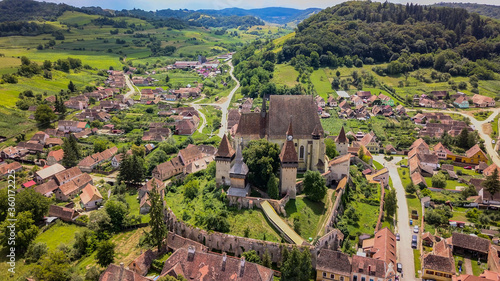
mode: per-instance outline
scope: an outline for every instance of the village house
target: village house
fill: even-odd
[[[351,260],[349,255],[343,253],[338,251],[334,251],[327,249],[322,249],[319,253],[317,258],[316,265],[316,281],[328,281],[332,280],[339,281],[350,281],[351,269]]]
[[[81,171],[86,172],[92,172],[93,169],[104,162],[111,160],[112,157],[116,154],[118,150],[116,146],[109,148],[101,152],[95,153],[86,157],[79,162],[77,166]]]
[[[453,103],[454,106],[461,109],[465,109],[469,108],[469,102],[466,96],[459,96],[458,99],[457,97]]]
[[[351,154],[345,154],[343,155],[338,157],[332,160],[328,163],[330,173],[328,178],[333,181],[336,182],[340,181],[343,177],[348,177],[350,164]]]
[[[382,105],[387,105],[391,106],[391,107],[395,105],[394,100],[391,98],[383,94],[380,94],[378,97],[378,98],[381,102]]]
[[[448,91],[432,91],[430,95],[434,98],[434,99],[439,100],[449,99],[449,95]]]
[[[26,151],[31,154],[42,153],[44,148],[44,145],[40,143],[34,143],[29,141],[27,142],[22,141],[24,142],[19,142],[16,147],[17,149],[22,151],[22,150]]]
[[[345,109],[350,109],[350,106],[348,102],[346,101],[348,100],[343,100],[342,103],[341,101],[339,105],[338,105],[340,109],[347,110]]]
[[[487,239],[479,237],[461,233],[453,233],[451,241],[453,253],[456,254],[469,254],[476,258],[478,258],[485,262],[488,258],[488,253],[490,249],[490,241]]]
[[[90,127],[87,123],[88,122],[71,121],[69,120],[60,120],[58,123],[58,130],[62,131],[66,133],[71,132],[80,132],[87,128],[91,128]]]
[[[377,260],[381,260],[385,262],[388,267],[392,264],[392,267],[396,268],[396,236],[386,227],[375,233],[375,237],[370,239],[363,240],[363,244],[362,248],[366,255],[366,256]]]
[[[355,106],[361,105],[363,104],[363,100],[359,97],[355,95],[351,97],[351,101],[354,107]]]
[[[45,147],[50,148],[54,147],[55,146],[61,145],[63,144],[63,140],[59,138],[47,138],[45,142]]]
[[[176,251],[166,260],[160,276],[172,276],[176,278],[179,276],[191,276],[193,281],[215,281],[236,279],[242,281],[273,281],[273,270],[254,263],[246,261],[244,257],[238,258],[223,254],[200,252],[193,247],[191,245],[188,249],[182,248]],[[204,267],[200,267],[199,264],[204,264]]]
[[[472,97],[472,101],[475,107],[494,107],[495,105],[495,101],[493,98],[477,94],[476,94]]]
[[[168,179],[173,176],[174,176],[183,172],[184,166],[182,162],[178,156],[177,156],[166,162],[160,164],[155,167],[152,172],[153,177],[161,181],[164,181]]]
[[[366,179],[371,183],[378,183],[382,184],[383,187],[387,187],[389,183],[389,172],[387,168],[384,168],[380,170],[374,173],[375,174],[366,175]]]
[[[150,128],[149,131],[145,131],[143,134],[142,141],[156,141],[160,142],[165,140],[169,138],[171,134],[171,130],[168,128],[159,127],[157,128]]]
[[[88,108],[88,104],[82,101],[75,100],[73,99],[74,100],[69,100],[64,102],[64,106],[67,108],[78,110],[82,110]]]
[[[22,166],[19,162],[13,162],[11,163],[4,163],[0,165],[0,178],[3,177],[7,176],[12,173],[15,172],[19,172],[21,171],[23,167]]]
[[[337,106],[337,101],[335,97],[333,96],[329,96],[327,102],[328,106],[333,107]]]
[[[422,262],[422,279],[430,279],[440,281],[451,281],[452,277],[455,273],[455,263],[450,245],[447,244],[446,239],[443,239],[439,242],[434,244],[432,252],[424,255]]]
[[[366,101],[367,100],[371,98],[372,96],[371,92],[369,91],[360,91],[356,92],[356,95],[362,99]]]
[[[151,279],[142,276],[134,271],[125,268],[124,264],[122,262],[119,266],[111,263],[101,275],[99,279],[99,281],[151,281]]]
[[[42,184],[35,186],[34,189],[37,192],[45,196],[46,197],[52,197],[53,193],[58,187],[58,186],[57,182],[53,179],[50,180]]]
[[[371,132],[363,136],[363,137],[359,142],[359,143],[367,148],[370,152],[375,153],[379,153],[380,149],[381,148],[376,136],[374,132],[372,130]]]
[[[102,202],[103,198],[99,191],[96,187],[89,183],[84,187],[80,196],[81,202],[82,207],[86,210],[88,211],[97,208],[101,202]]]
[[[139,199],[142,199],[145,195],[150,193],[155,188],[156,188],[159,194],[163,197],[164,195],[165,184],[163,182],[156,178],[155,178],[148,180],[139,190],[139,195],[138,193]]]
[[[440,142],[434,146],[433,150],[434,152],[440,160],[444,160],[446,159],[448,154],[453,154]]]
[[[49,138],[49,135],[44,132],[40,131],[36,133],[35,133],[31,139],[30,138],[30,142],[37,143],[41,143],[39,144],[45,145],[46,140]]]
[[[150,212],[151,206],[151,202],[149,199],[149,195],[147,192],[140,200],[140,207],[139,205],[140,211],[139,209],[140,214],[144,215]]]
[[[195,131],[197,126],[196,126],[192,120],[182,120],[178,122],[177,122],[175,127],[176,129],[176,134],[179,135],[192,135]]]
[[[478,164],[481,162],[488,162],[488,159],[486,155],[481,149],[478,144],[477,144],[465,152],[465,156],[460,155],[450,154],[447,155],[447,159],[456,162],[464,163],[469,164]]]
[[[48,154],[47,159],[47,165],[51,166],[57,163],[60,163],[62,160],[64,156],[64,152],[63,149],[59,149],[59,150],[50,151]]]
[[[323,99],[321,96],[317,96],[315,99],[316,104],[320,107],[323,108],[324,108],[326,104],[325,103],[324,97]]]
[[[395,268],[389,269],[385,261],[362,256],[354,255],[352,258],[351,277],[351,281],[376,280],[381,280],[386,281],[393,280],[395,275]]]
[[[79,214],[74,209],[55,205],[51,205],[50,204],[48,217],[55,217],[61,219],[62,221],[69,222],[73,221]]]
[[[9,146],[9,147],[3,149],[0,154],[1,158],[7,159],[11,159],[20,158],[26,155],[27,153],[27,151],[22,149],[19,149],[16,147]]]
[[[41,184],[53,178],[56,174],[61,172],[65,170],[65,167],[58,163],[54,163],[56,164],[51,165],[48,167],[35,172],[35,181],[39,184]]]

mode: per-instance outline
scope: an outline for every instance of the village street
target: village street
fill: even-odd
[[[381,155],[374,155],[373,159],[386,167],[389,171],[389,175],[392,180],[396,192],[398,208],[397,215],[397,225],[394,233],[400,233],[400,240],[397,244],[397,258],[398,262],[402,263],[403,271],[403,277],[399,279],[403,281],[415,280],[415,274],[413,250],[411,247],[411,237],[413,233],[409,223],[409,214],[404,187],[397,171],[397,163],[402,160],[402,157],[396,156],[393,160],[389,162],[384,159],[385,155],[379,154]]]

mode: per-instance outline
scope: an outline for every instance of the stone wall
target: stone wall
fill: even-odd
[[[264,241],[250,238],[240,237],[223,233],[203,230],[195,227],[190,226],[177,219],[172,210],[168,209],[165,214],[167,226],[168,230],[176,234],[199,243],[207,247],[211,251],[217,251],[230,253],[236,256],[240,256],[244,252],[252,250],[256,251],[261,258],[267,249],[273,262],[277,263],[281,262],[281,252],[284,246],[291,250],[294,245],[281,243]],[[315,266],[317,255],[321,248],[328,248],[333,250],[337,250],[343,239],[343,235],[337,230],[332,230],[318,240],[315,246],[302,246],[301,249],[308,249],[311,253],[313,266]]]
[[[264,201],[268,201],[270,204],[276,211],[279,214],[286,216],[285,206],[290,199],[289,195],[287,193],[281,200],[277,200],[265,198],[251,197],[233,197],[230,202],[229,206],[236,205],[240,209],[242,208],[251,209],[254,207],[261,209],[261,205]]]

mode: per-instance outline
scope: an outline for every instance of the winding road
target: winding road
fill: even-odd
[[[207,124],[206,117],[201,111],[202,106],[211,106],[218,107],[222,110],[221,122],[221,126],[219,130],[218,136],[222,138],[227,131],[228,125],[228,109],[232,99],[235,93],[239,88],[240,84],[233,74],[234,68],[230,59],[228,62],[230,69],[229,73],[232,79],[236,82],[236,86],[232,89],[228,96],[221,99],[219,103],[205,103],[201,104],[196,101],[189,104],[189,105],[197,110],[201,117],[203,121],[199,128],[198,127],[198,132],[202,133],[203,129]]]
[[[471,115],[467,114],[463,111],[439,110],[428,110],[422,109],[422,112],[434,112],[449,113],[458,114],[465,117],[469,118],[472,124],[478,132],[479,136],[485,141],[485,146],[487,154],[491,157],[492,161],[498,166],[500,166],[500,158],[498,154],[495,150],[492,144],[492,139],[489,134],[485,133],[482,125],[493,121],[496,116],[500,113],[500,108],[486,108],[477,111],[492,111],[493,113],[486,119],[482,121],[478,121]],[[408,110],[411,111],[413,110]]]

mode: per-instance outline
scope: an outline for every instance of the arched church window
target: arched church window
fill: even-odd
[[[302,159],[304,158],[304,154],[305,150],[304,146],[301,146],[300,149],[299,154],[299,158]]]

